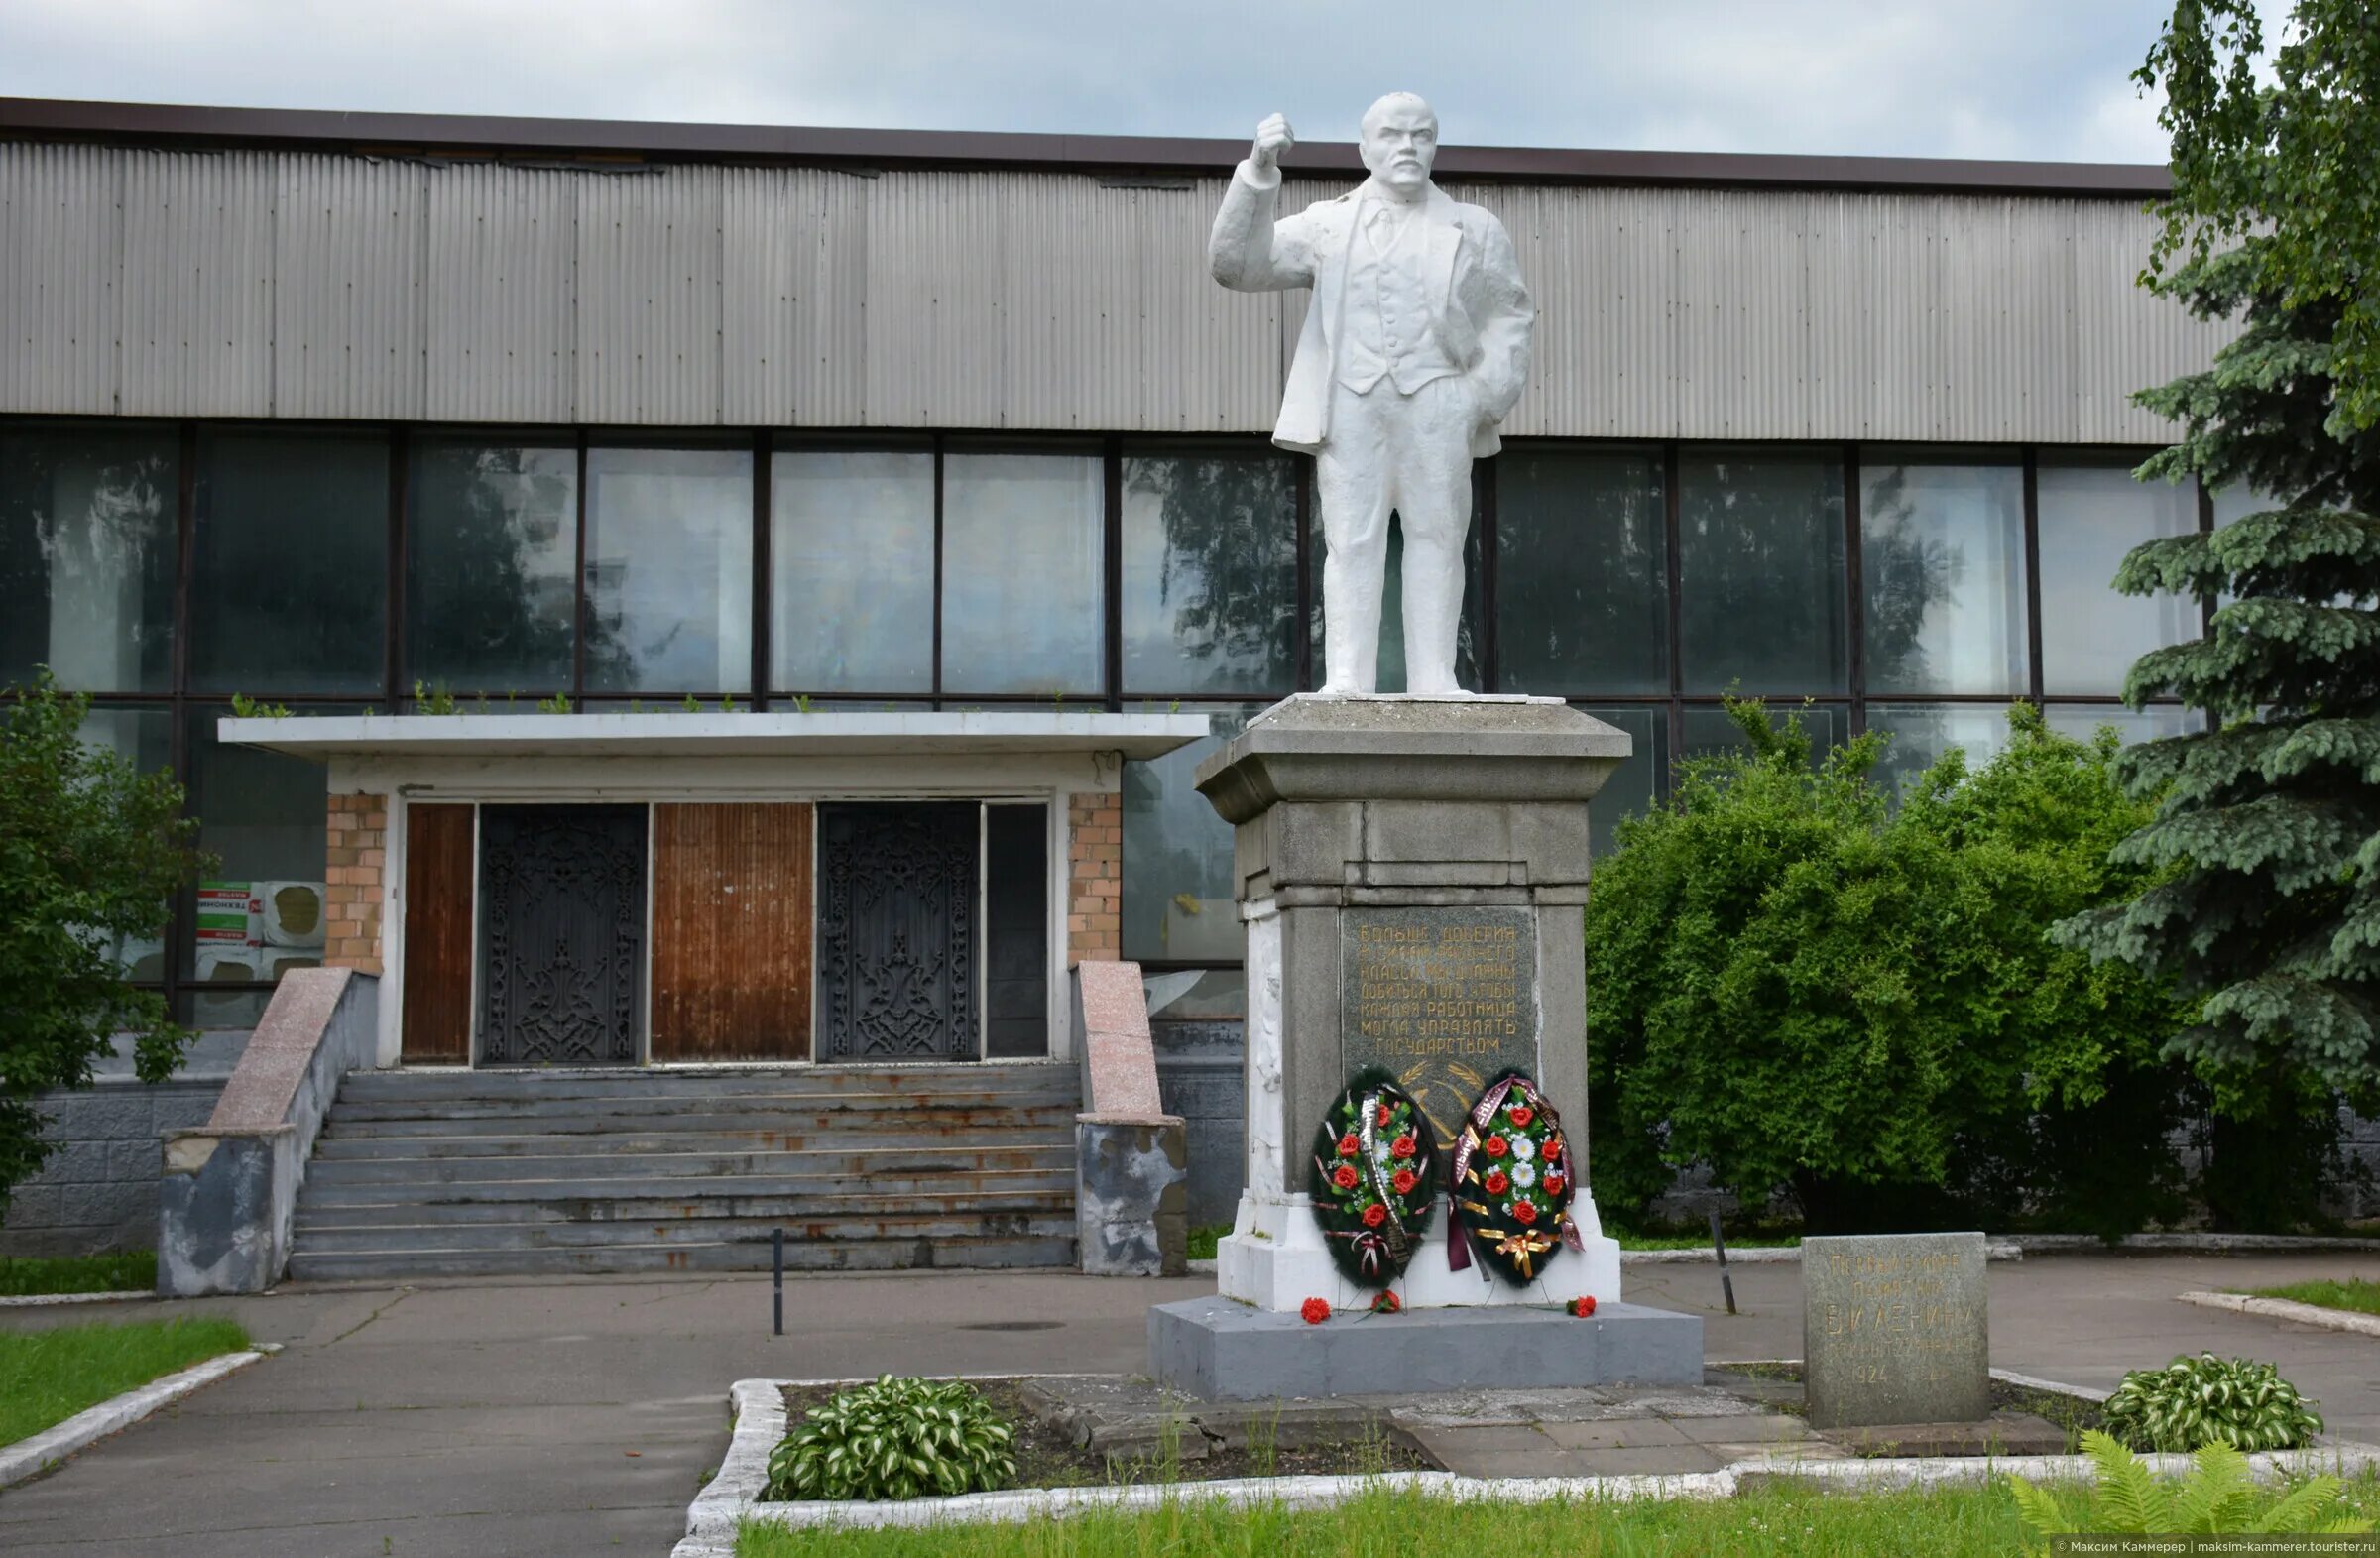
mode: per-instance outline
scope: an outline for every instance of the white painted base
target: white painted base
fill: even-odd
[[[1374,1295],[1347,1281],[1331,1258],[1305,1193],[1273,1201],[1244,1191],[1233,1233],[1219,1242],[1217,1269],[1219,1294],[1272,1312],[1295,1312],[1310,1297],[1322,1297],[1336,1310],[1368,1308]],[[1446,1243],[1451,1224],[1442,1199],[1428,1236],[1393,1288],[1407,1308],[1501,1305],[1559,1305],[1584,1295],[1610,1303],[1621,1300],[1619,1246],[1601,1234],[1600,1219],[1590,1196],[1580,1195],[1571,1205],[1586,1249],[1565,1249],[1542,1268],[1538,1282],[1517,1288],[1476,1259],[1465,1271],[1449,1269]]]

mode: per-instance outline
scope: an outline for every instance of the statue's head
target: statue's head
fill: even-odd
[[[1379,98],[1364,114],[1361,126],[1361,154],[1366,167],[1382,182],[1401,193],[1412,193],[1428,181],[1437,147],[1438,125],[1434,111],[1420,96],[1407,92],[1393,92]]]

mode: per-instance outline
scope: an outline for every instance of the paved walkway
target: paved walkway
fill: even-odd
[[[1211,1291],[1211,1278],[1141,1282],[1057,1275],[952,1273],[809,1278],[787,1283],[787,1338],[770,1337],[768,1279],[625,1279],[285,1292],[174,1306],[171,1313],[225,1312],[288,1351],[78,1456],[51,1477],[0,1495],[0,1550],[24,1558],[102,1554],[318,1558],[324,1554],[461,1558],[663,1552],[682,1528],[684,1504],[726,1446],[725,1389],[733,1378],[859,1377],[890,1370],[934,1373],[1130,1372],[1142,1367],[1146,1305]],[[1990,1267],[1993,1364],[2031,1375],[2109,1387],[2124,1371],[2202,1348],[2271,1359],[2319,1398],[2336,1436],[2380,1442],[2380,1342],[2179,1304],[2172,1295],[2191,1288],[2268,1285],[2318,1276],[2380,1275],[2380,1258],[2302,1256],[2247,1258],[2140,1256],[2044,1258]],[[1736,1267],[1740,1317],[1719,1315],[1718,1277],[1711,1266],[1631,1266],[1630,1300],[1705,1313],[1712,1360],[1799,1356],[1798,1265]],[[8,1328],[160,1313],[144,1305],[108,1309],[0,1311]]]

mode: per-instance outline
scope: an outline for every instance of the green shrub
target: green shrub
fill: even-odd
[[[2177,1485],[2162,1481],[2110,1435],[2092,1429],[2082,1436],[2097,1475],[2085,1499],[2013,1477],[2008,1481],[2028,1537],[2028,1553],[2048,1552],[2048,1537],[2073,1533],[2198,1535],[2249,1532],[2288,1534],[2362,1532],[2372,1529],[2372,1522],[2341,1515],[2342,1485],[2335,1477],[2318,1476],[2284,1490],[2263,1491],[2254,1484],[2244,1454],[2229,1445],[2213,1442],[2199,1449],[2191,1478]]]
[[[2163,1370],[2129,1372],[2104,1405],[2108,1431],[2136,1446],[2158,1450],[2189,1451],[2219,1444],[2245,1453],[2300,1447],[2324,1428],[2322,1420],[2272,1365],[2202,1354],[2198,1358],[2178,1357]]]
[[[2047,730],[2038,710],[2017,706],[2005,750],[1971,774],[1956,750],[1927,772],[1896,808],[1870,775],[1884,749],[1872,733],[1816,761],[1803,723],[1733,700],[1727,708],[1748,750],[1688,763],[1670,802],[1619,827],[1620,849],[1598,863],[1587,927],[1592,1127],[1599,1200],[1623,1219],[1699,1161],[1751,1208],[1790,1192],[1812,1233],[1863,1227],[1939,1227],[2027,1216],[2112,1236],[2180,1215],[2182,1175],[2172,1140],[2188,1116],[2193,1078],[2161,1053],[2189,1014],[2167,989],[2046,939],[2058,919],[2140,887],[2147,873],[2109,863],[2109,849],[2150,814],[2116,788],[2112,733],[2087,746]]]
[[[896,1499],[1002,1489],[1016,1476],[1011,1429],[973,1387],[958,1381],[938,1382],[887,1375],[868,1385],[844,1390],[816,1409],[774,1450],[769,1465],[767,1499]]]

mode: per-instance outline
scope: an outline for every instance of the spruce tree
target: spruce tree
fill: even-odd
[[[2206,637],[2147,654],[2126,679],[2127,702],[2174,695],[2206,715],[2206,729],[2129,749],[2118,773],[2135,797],[2159,797],[2154,819],[2118,846],[2114,859],[2158,874],[2136,899],[2065,921],[2059,937],[2202,998],[2198,1019],[2176,1047],[2239,1089],[2247,1112],[2307,1119],[2306,1080],[2354,1091],[2380,1083],[2380,438],[2364,410],[2380,402],[2365,366],[2370,278],[2380,277],[2380,238],[2335,206],[2370,206],[2367,164],[2339,182],[2339,151],[2379,143],[2380,48],[2361,1],[2302,0],[2267,86],[2248,68],[2262,45],[2248,0],[2183,0],[2140,76],[2169,94],[2161,119],[2174,136],[2175,199],[2147,284],[2205,317],[2240,320],[2243,332],[2200,372],[2136,397],[2184,426],[2183,441],[2145,463],[2141,476],[2252,491],[2260,509],[2207,533],[2149,541],[2125,558],[2114,585],[2129,595],[2174,591],[2216,604]],[[2318,274],[2305,261],[2316,234],[2333,245]]]

